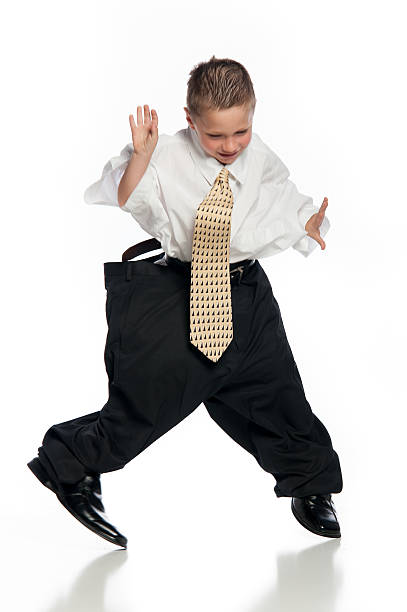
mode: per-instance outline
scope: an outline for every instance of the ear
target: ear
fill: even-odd
[[[184,107],[184,110],[186,114],[186,118],[189,125],[193,128],[194,128],[194,125],[190,115],[189,111],[187,107]]]

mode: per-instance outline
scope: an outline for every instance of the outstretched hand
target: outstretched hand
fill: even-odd
[[[312,215],[305,225],[305,229],[310,237],[317,241],[320,245],[322,250],[325,250],[326,245],[323,239],[321,238],[319,229],[323,221],[325,215],[325,211],[328,205],[328,199],[329,198],[325,197],[321,206],[318,212]]]
[[[137,126],[132,113],[129,117],[130,126],[131,128],[134,153],[138,155],[147,155],[150,159],[156,146],[158,139],[158,117],[157,112],[153,109],[151,109],[151,118],[150,113],[149,105],[145,104],[144,107],[144,121],[143,123],[142,106],[137,106]]]

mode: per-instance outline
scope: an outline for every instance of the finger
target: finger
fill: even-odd
[[[307,234],[316,241],[321,247],[323,250],[325,247],[325,243],[322,238],[321,238],[319,233],[314,232]]]
[[[328,202],[326,197],[321,205],[319,210],[317,214],[318,216],[318,221],[322,220],[325,214],[325,211],[328,205]]]
[[[143,124],[142,117],[142,113],[141,106],[137,106],[137,125],[139,126]]]
[[[156,112],[152,110],[151,112],[152,116],[152,120],[151,129],[155,136],[157,135],[158,131],[158,119],[157,114]]]
[[[145,123],[149,123],[151,121],[150,116],[149,107],[146,103],[144,106],[144,121]]]
[[[317,241],[320,246],[321,246],[321,250],[324,250],[326,245],[325,244],[324,240],[319,236],[318,235]]]

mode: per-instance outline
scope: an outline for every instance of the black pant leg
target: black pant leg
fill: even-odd
[[[252,288],[252,299],[244,315],[249,322],[239,327],[240,333],[241,362],[235,373],[222,388],[204,402],[210,415],[224,431],[254,456],[262,468],[273,475],[276,481],[275,490],[276,496],[302,496],[320,493],[339,493],[343,485],[339,457],[333,448],[330,436],[325,426],[312,410],[306,398],[301,378],[288,341],[279,308],[266,275],[258,263],[257,270],[246,282]]]
[[[229,374],[236,350],[235,345],[229,347],[219,363],[215,364],[209,360],[189,342],[189,282],[186,276],[148,261],[138,260],[129,269],[125,263],[115,262],[105,264],[105,281],[107,290],[106,311],[108,330],[105,351],[105,363],[109,381],[109,397],[102,409],[52,426],[48,430],[38,451],[41,462],[61,482],[76,482],[88,471],[100,473],[121,469],[132,459],[188,415],[221,384],[222,379]],[[131,278],[126,277],[126,269],[132,270]]]

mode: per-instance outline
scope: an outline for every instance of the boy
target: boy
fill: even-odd
[[[152,238],[124,252],[122,262],[105,262],[107,334],[105,360],[109,383],[109,398],[102,410],[51,426],[45,435],[38,456],[27,464],[35,475],[81,523],[104,538],[126,548],[127,540],[107,519],[101,497],[100,473],[119,469],[203,403],[212,418],[233,439],[255,457],[261,467],[274,476],[276,497],[290,496],[293,515],[309,531],[327,537],[340,537],[340,530],[331,494],[342,491],[342,475],[338,456],[332,446],[330,436],[307,402],[299,373],[285,333],[280,311],[269,281],[257,258],[274,255],[291,246],[307,257],[318,243],[324,250],[329,223],[325,215],[327,198],[318,211],[309,197],[299,194],[284,163],[251,130],[256,99],[247,69],[234,60],[212,58],[191,70],[185,110],[188,128],[173,135],[158,135],[158,114],[144,105],[144,124],[140,105],[137,109],[137,126],[131,114],[132,143],[104,167],[101,179],[85,190],[85,202],[118,206],[130,214]],[[131,257],[162,246],[164,253],[132,262]]]

